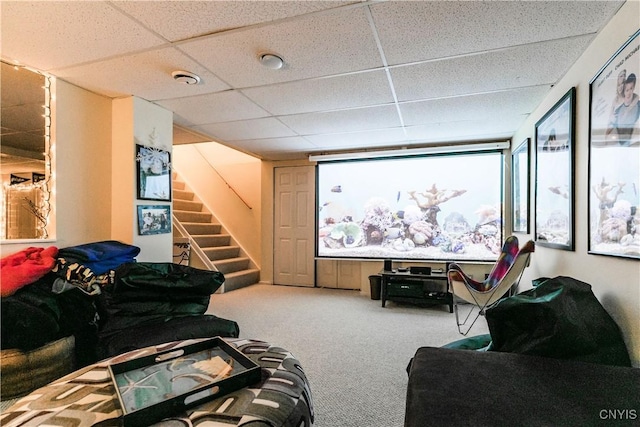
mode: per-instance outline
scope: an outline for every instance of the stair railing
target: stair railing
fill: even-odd
[[[248,209],[252,210],[252,208],[229,183],[215,167],[210,161],[208,157],[203,154],[200,150],[196,144],[195,148],[198,152],[205,160],[213,170],[228,187],[245,205]]]
[[[217,267],[213,264],[209,258],[200,247],[180,222],[176,216],[172,214],[173,225],[178,231],[183,238],[188,238],[190,245],[191,250],[195,252],[207,268],[208,270],[213,271],[218,271]]]

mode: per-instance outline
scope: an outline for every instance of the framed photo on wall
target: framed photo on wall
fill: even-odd
[[[529,172],[530,162],[529,150],[530,144],[530,139],[526,138],[516,149],[512,151],[512,207],[513,215],[512,220],[514,232],[530,233],[529,218],[529,198],[530,176]]]
[[[171,233],[172,231],[170,208],[170,205],[137,205],[138,231],[138,235],[150,235]]]
[[[574,159],[575,117],[575,87],[573,87],[535,124],[536,156],[535,201],[535,240],[537,245],[566,250],[574,250]]]
[[[640,76],[640,29],[625,42],[597,73],[590,83],[590,113],[588,187],[588,253],[595,254],[640,259],[640,108],[638,80]]]
[[[153,147],[149,147],[136,144],[137,184],[137,198],[143,200],[171,201],[171,172],[170,153]]]

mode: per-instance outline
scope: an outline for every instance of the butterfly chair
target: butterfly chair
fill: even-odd
[[[453,295],[455,316],[459,332],[466,336],[477,320],[480,315],[484,315],[485,310],[511,290],[515,292],[525,268],[529,265],[531,253],[535,250],[534,241],[529,241],[520,249],[517,237],[511,235],[505,241],[497,261],[487,278],[482,282],[474,280],[466,274],[458,264],[450,263],[447,273],[449,288]],[[458,303],[460,299],[472,305],[466,316],[459,314]],[[467,327],[468,321],[472,322]],[[477,313],[473,316],[477,308]],[[463,316],[464,320],[460,321]]]

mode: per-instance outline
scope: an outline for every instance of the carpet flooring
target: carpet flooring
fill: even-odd
[[[418,348],[424,346],[440,346],[463,338],[457,331],[454,314],[449,313],[447,306],[420,307],[389,302],[382,309],[380,301],[373,300],[357,291],[319,288],[309,288],[258,284],[223,294],[213,294],[207,313],[237,321],[240,327],[240,337],[263,340],[291,351],[301,363],[310,382],[315,408],[315,427],[399,427],[403,426],[407,380],[406,367]],[[489,333],[485,320],[481,317],[469,335]]]

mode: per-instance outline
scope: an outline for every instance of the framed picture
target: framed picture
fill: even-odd
[[[143,200],[171,201],[171,172],[170,153],[153,147],[149,147],[136,144],[137,182],[137,198]]]
[[[530,139],[526,138],[512,153],[512,207],[513,215],[512,219],[514,232],[530,233],[529,220],[529,198],[530,176],[529,172],[530,162],[529,150],[530,144]]]
[[[593,254],[640,259],[640,110],[637,80],[640,76],[640,29],[611,57],[590,82],[590,115],[588,189],[588,252]]]
[[[172,231],[170,209],[170,205],[137,205],[138,227],[138,235],[149,235],[171,233]]]
[[[174,264],[185,265],[189,265],[190,253],[191,249],[190,246],[190,242],[188,238],[182,238],[174,237],[173,242],[173,251],[172,258]]]
[[[574,167],[575,87],[573,87],[535,124],[536,156],[535,203],[535,240],[537,245],[566,250],[574,250]]]

